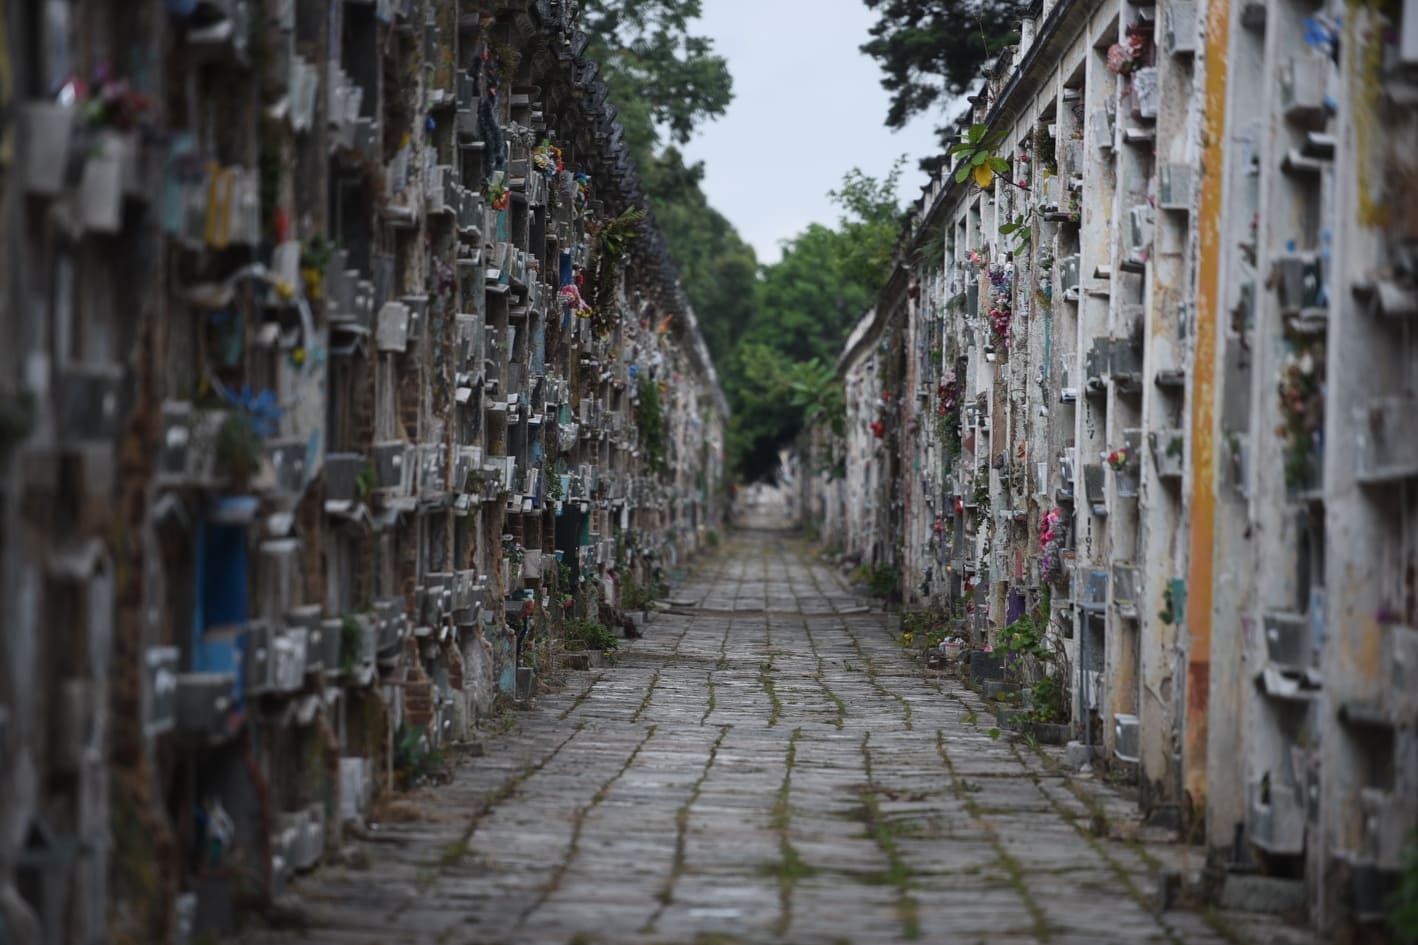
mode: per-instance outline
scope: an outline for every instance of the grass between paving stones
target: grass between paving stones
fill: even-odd
[[[727,654],[727,646],[732,625],[732,620],[726,624],[720,645],[718,658],[715,669],[719,670],[727,670],[729,667],[729,662]]]
[[[581,691],[571,705],[558,715],[558,720],[564,721],[583,704],[588,700],[594,688],[603,678],[604,674],[597,674],[590,682],[585,689]]]
[[[657,727],[653,724],[648,727],[644,736],[635,746],[621,766],[595,792],[588,803],[577,808],[572,815],[572,834],[562,858],[535,900],[524,910],[519,919],[520,926],[556,892],[579,852],[579,840],[587,818],[607,797],[615,784],[632,765],[645,745],[655,734]]]
[[[863,660],[865,673],[869,684],[878,695],[896,700],[902,708],[904,727],[907,731],[913,729],[912,709],[909,702],[898,693],[885,687],[878,678],[877,667],[872,657],[863,650],[856,635],[844,622],[841,627],[850,640],[859,658]]]
[[[650,934],[655,931],[658,921],[663,912],[673,901],[674,888],[685,871],[687,835],[691,810],[701,795],[703,786],[709,776],[723,742],[732,729],[732,725],[721,725],[718,736],[709,749],[705,764],[699,776],[691,787],[688,797],[676,810],[676,834],[674,855],[669,875],[664,885],[657,894],[660,905],[640,930],[640,934]]]
[[[707,682],[708,696],[705,710],[699,722],[702,727],[716,708],[716,683],[714,677],[714,672],[710,671],[707,675]]]
[[[777,879],[780,899],[780,915],[774,926],[774,934],[781,937],[787,932],[792,920],[792,903],[794,888],[800,879],[814,875],[817,871],[802,859],[789,837],[791,822],[791,781],[796,762],[796,748],[803,730],[799,727],[794,729],[789,739],[785,759],[785,773],[772,808],[772,827],[779,836],[780,861],[764,865],[762,872]]]
[[[919,901],[913,894],[913,872],[902,855],[896,837],[914,831],[914,826],[908,823],[890,821],[882,814],[879,804],[880,789],[874,780],[870,742],[871,732],[863,733],[860,749],[868,786],[858,794],[861,807],[860,816],[867,835],[887,859],[888,869],[874,878],[879,884],[893,886],[897,891],[897,909],[902,925],[902,935],[910,941],[920,937]]]
[[[1198,912],[1201,919],[1212,931],[1232,945],[1250,945],[1249,940],[1221,916],[1213,906],[1207,905]]]
[[[585,722],[578,722],[570,734],[532,765],[506,778],[498,788],[484,799],[481,805],[474,813],[463,835],[445,845],[440,856],[439,867],[448,868],[458,865],[470,851],[473,838],[482,821],[496,806],[510,798],[523,783],[540,771],[585,727]]]
[[[654,693],[661,677],[661,669],[656,669],[653,675],[649,686],[639,705],[632,716],[630,722],[638,722],[641,716],[649,707],[653,699]]]
[[[650,706],[661,678],[661,669],[657,668],[653,674],[650,684],[644,696],[631,718],[630,722],[638,722],[643,714]],[[664,662],[672,663],[677,659],[679,648],[694,622],[692,618],[686,622]]]
[[[770,716],[767,724],[770,728],[775,726],[781,717],[782,709],[782,703],[776,692],[775,684],[771,674],[775,671],[771,659],[760,663],[758,681],[763,688],[769,699],[771,704]]]
[[[816,670],[813,678],[826,696],[835,706],[837,714],[832,723],[840,730],[844,725],[847,712],[845,703],[831,688],[828,684],[825,677],[825,666],[823,658],[817,649],[815,639],[805,619],[803,628],[808,640],[810,649],[816,661]]]
[[[1051,940],[1053,931],[1044,912],[1034,897],[1026,881],[1020,863],[1007,850],[997,832],[991,826],[988,830],[997,859],[1007,875],[1009,885],[1022,900],[1033,921],[1032,932],[1040,941],[1047,942]],[[936,729],[936,749],[949,775],[952,789],[957,799],[961,801],[972,818],[982,821],[988,812],[971,796],[980,790],[979,785],[974,785],[959,776],[945,747],[943,729]]]
[[[1173,945],[1185,945],[1182,939],[1155,914],[1153,901],[1139,889],[1125,866],[1100,842],[1099,837],[1108,835],[1107,818],[1101,802],[1076,785],[1072,778],[1065,776],[1064,780],[1069,789],[1090,810],[1090,824],[1086,829],[1074,813],[1040,788],[1040,792],[1059,816],[1072,827],[1099,856],[1137,906],[1154,919],[1162,935]],[[1058,768],[1041,749],[1035,747],[1035,751],[1048,767]],[[1010,746],[1019,762],[1025,763],[1017,745]],[[1034,780],[1036,787],[1040,786],[1040,780],[1036,774]],[[1101,834],[1098,825],[1101,818],[1102,826]]]

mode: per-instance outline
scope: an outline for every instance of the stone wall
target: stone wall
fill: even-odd
[[[397,0],[200,0],[192,2],[63,1],[6,8],[3,230],[0,240],[0,577],[6,617],[0,699],[0,922],[10,942],[183,942],[278,894],[292,873],[315,866],[394,785],[426,775],[436,751],[469,738],[480,720],[556,679],[563,624],[685,559],[719,520],[726,404],[691,310],[651,217],[619,258],[602,241],[621,215],[646,204],[571,3]],[[662,407],[660,443],[648,443],[650,391]]]
[[[1064,687],[1072,732],[1104,763],[1136,778],[1145,810],[1207,843],[1212,863],[1305,878],[1315,924],[1329,933],[1370,922],[1418,817],[1415,554],[1417,455],[1408,445],[1418,358],[1409,327],[1415,306],[1412,166],[1418,11],[1245,2],[1079,2],[1037,4],[959,126],[983,125],[999,173],[986,188],[951,167],[922,194],[890,280],[840,360],[848,401],[848,478],[808,482],[803,502],[822,522],[847,521],[829,540],[865,562],[882,560],[877,521],[888,527],[907,608],[935,611],[937,627],[978,649],[1006,647],[1021,616],[1044,628],[1051,659],[1025,661],[1026,681]],[[891,363],[900,338],[905,368]]]

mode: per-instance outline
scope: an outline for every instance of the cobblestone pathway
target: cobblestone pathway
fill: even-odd
[[[352,864],[326,868],[296,884],[308,928],[246,934],[247,943],[531,943],[553,945],[774,942],[875,944],[896,942],[1217,943],[1243,940],[1240,923],[1208,921],[1192,911],[1153,912],[1156,871],[1184,848],[1125,840],[1136,807],[1093,779],[1065,777],[1050,751],[990,736],[990,722],[978,697],[950,678],[927,675],[894,642],[880,613],[865,612],[841,581],[783,533],[739,532],[673,596],[696,604],[651,619],[646,638],[623,649],[613,667],[573,675],[566,689],[513,716],[517,726],[459,769],[454,782],[413,801],[419,821],[380,824]]]

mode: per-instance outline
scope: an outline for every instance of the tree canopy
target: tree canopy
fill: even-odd
[[[725,59],[713,53],[712,40],[691,33],[691,21],[700,14],[700,0],[586,0],[581,9],[581,25],[591,39],[588,53],[600,63],[641,178],[654,218],[680,271],[687,296],[698,317],[709,351],[719,366],[729,362],[736,341],[753,316],[757,260],[753,251],[727,219],[710,205],[702,189],[703,164],[687,164],[676,145],[684,143],[701,124],[722,115],[732,99],[732,79]]]
[[[714,53],[711,40],[692,34],[692,21],[700,14],[701,0],[584,0],[580,24],[591,38],[589,54],[600,62],[656,222],[672,254],[731,403],[730,447],[735,474],[750,480],[772,475],[778,467],[778,450],[795,438],[809,416],[819,417],[838,401],[835,362],[845,339],[888,273],[901,222],[896,196],[901,161],[881,180],[854,168],[831,195],[841,211],[835,226],[814,223],[785,244],[781,262],[763,266],[729,221],[709,204],[702,188],[703,165],[686,163],[679,148],[702,123],[723,114],[732,98],[732,80],[725,60]]]
[[[938,113],[953,99],[968,91],[980,75],[983,66],[1007,46],[1018,41],[1019,22],[1030,4],[1022,0],[863,0],[879,16],[861,50],[877,60],[883,72],[882,85],[892,96],[885,124],[897,130],[918,115]],[[946,143],[951,132],[939,127],[942,143]],[[939,157],[921,163],[938,164]]]
[[[849,332],[867,310],[890,269],[891,255],[900,230],[900,211],[895,194],[901,161],[880,181],[855,168],[847,173],[840,188],[829,194],[842,210],[836,228],[814,223],[784,245],[782,261],[761,268],[756,297],[756,312],[725,372],[732,407],[731,438],[740,475],[751,480],[771,475],[777,468],[777,450],[798,435],[808,416],[803,391],[812,389],[814,399],[825,395],[820,369],[834,365]]]

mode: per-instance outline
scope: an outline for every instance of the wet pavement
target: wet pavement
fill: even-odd
[[[1058,752],[998,734],[982,700],[951,676],[927,671],[895,643],[885,615],[849,590],[837,573],[786,532],[734,532],[719,553],[701,560],[672,595],[676,606],[649,619],[645,639],[625,644],[609,667],[569,675],[565,688],[509,715],[505,732],[487,738],[485,755],[460,764],[451,783],[405,796],[336,864],[294,883],[301,928],[245,933],[242,943],[547,943],[551,945],[791,943],[1198,943],[1300,941],[1267,922],[1181,909],[1156,911],[1158,874],[1200,869],[1200,850],[1148,840],[1136,823],[1136,805],[1094,777],[1066,774]]]

